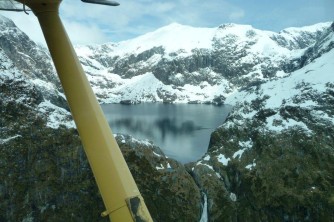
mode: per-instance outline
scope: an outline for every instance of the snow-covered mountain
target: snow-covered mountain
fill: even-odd
[[[210,221],[242,221],[245,217],[252,221],[333,221],[334,197],[333,198],[334,144],[334,24],[329,22],[298,28],[289,28],[277,33],[259,30],[247,25],[227,24],[214,28],[195,28],[175,23],[134,39],[122,42],[75,47],[100,102],[143,102],[226,103],[233,105],[233,109],[225,122],[212,134],[208,151],[201,159],[185,166],[166,157],[159,148],[124,135],[117,135],[117,139],[146,199],[150,200],[148,205],[158,221],[196,221],[201,215]],[[96,221],[103,207],[82,149],[48,53],[46,49],[35,44],[8,19],[0,16],[0,176],[2,180],[0,184],[0,221],[59,220],[60,214],[70,220]]]
[[[102,102],[108,103],[124,101],[141,102],[162,102],[223,103],[224,99],[240,88],[277,78],[285,77],[296,68],[300,68],[303,64],[300,60],[309,48],[318,41],[331,24],[329,22],[301,28],[289,28],[277,33],[259,30],[247,25],[227,24],[214,28],[195,28],[174,23],[134,39],[118,43],[113,43],[95,46],[78,46],[76,49],[95,91]]]
[[[226,121],[212,135],[207,154],[195,163],[190,165],[189,169],[199,186],[206,190],[207,198],[211,204],[207,208],[212,221],[225,220],[227,214],[232,221],[242,215],[252,221],[329,221],[333,220],[333,185],[334,181],[332,177],[334,154],[334,24],[298,59],[294,71],[282,78],[276,78],[267,82],[242,89],[227,98],[225,102],[234,106]]]

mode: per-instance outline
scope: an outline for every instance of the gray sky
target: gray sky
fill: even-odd
[[[175,0],[171,1],[161,0],[119,0],[120,6],[116,7],[112,7],[83,3],[79,0],[62,0],[60,15],[72,41],[76,44],[115,42],[126,40],[151,31],[174,22],[197,27],[216,27],[224,23],[251,24],[254,28],[276,31],[289,27],[296,27],[314,24],[319,22],[334,21],[334,0],[282,0],[278,1],[268,0],[208,0],[204,1],[194,0]],[[13,19],[16,24],[34,40],[40,43],[44,44],[43,37],[34,14],[26,15],[24,13],[0,12],[1,14]]]

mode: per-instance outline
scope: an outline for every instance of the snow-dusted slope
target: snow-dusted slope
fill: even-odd
[[[101,101],[107,103],[128,100],[134,102],[156,101],[173,102],[205,102],[212,103],[221,102],[233,92],[242,87],[261,81],[266,81],[273,78],[287,76],[291,70],[291,61],[297,60],[303,56],[307,49],[318,41],[331,24],[328,22],[306,27],[285,29],[279,33],[259,30],[247,25],[227,24],[214,28],[195,28],[174,23],[170,25],[131,40],[121,42],[95,46],[78,46],[76,49],[93,86]]]
[[[226,102],[237,107],[241,107],[236,115],[240,115],[240,123],[236,118],[236,122],[227,122],[228,125],[233,124],[242,125],[244,121],[254,119],[258,114],[258,110],[250,109],[252,103],[259,99],[264,99],[260,103],[261,109],[272,111],[272,115],[266,119],[266,125],[269,130],[279,131],[295,125],[309,130],[303,121],[297,121],[293,119],[286,118],[279,112],[282,107],[286,106],[290,106],[302,108],[308,110],[315,120],[322,122],[326,122],[334,124],[334,117],[330,110],[324,111],[319,110],[324,106],[322,95],[329,93],[330,97],[325,99],[333,99],[331,93],[333,89],[334,79],[334,49],[324,54],[319,58],[315,60],[311,63],[292,73],[287,77],[271,81],[263,84],[257,88],[259,89],[251,88],[246,91],[240,91],[227,98]],[[334,38],[332,38],[332,43],[334,43]]]
[[[0,92],[1,112],[8,112],[12,109],[22,109],[17,112],[24,112],[23,109],[29,112],[35,113],[41,117],[46,119],[48,127],[56,128],[60,125],[64,125],[70,128],[74,126],[69,113],[63,93],[61,93],[60,85],[58,80],[48,53],[46,49],[37,45],[28,38],[28,36],[18,29],[12,21],[0,15],[0,84],[1,90]],[[1,136],[6,136],[10,137],[16,131],[8,127]],[[3,124],[9,126],[12,124],[20,124],[20,120],[14,117],[13,122],[7,122],[3,118]]]
[[[237,92],[226,99],[227,103],[233,105],[234,107],[226,121],[220,127],[220,129],[239,128],[246,128],[251,135],[252,131],[260,131],[264,134],[271,134],[281,133],[293,129],[297,129],[309,136],[313,135],[316,136],[323,127],[334,129],[334,47],[333,49],[313,61],[313,62],[283,78],[264,83],[258,86],[254,86],[246,90]],[[226,157],[221,152],[215,153],[214,158],[217,158],[226,167],[231,159],[240,159],[244,151],[252,148],[254,142],[249,138],[244,141],[239,139],[238,143],[240,149],[228,153]],[[210,156],[205,156],[196,164],[202,164],[210,160]],[[334,32],[331,36],[330,41],[334,43]],[[254,162],[250,162],[248,166],[254,164]],[[208,167],[214,169],[209,164]],[[232,138],[234,135],[228,135]]]

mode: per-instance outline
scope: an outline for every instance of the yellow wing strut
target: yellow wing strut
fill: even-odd
[[[108,216],[114,222],[141,221],[153,221],[146,206],[113,135],[89,83],[72,45],[62,24],[59,14],[59,6],[62,0],[16,0],[30,7],[38,19],[44,35],[69,105],[87,156],[105,205],[106,209],[101,216]]]

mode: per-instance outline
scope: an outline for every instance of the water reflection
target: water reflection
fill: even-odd
[[[154,121],[150,122],[135,118],[131,117],[123,118],[111,120],[108,121],[109,125],[114,129],[121,130],[126,132],[130,132],[136,134],[145,134],[148,138],[152,138],[153,140],[158,139],[162,140],[164,142],[167,136],[170,135],[174,137],[181,136],[192,136],[195,131],[203,129],[208,129],[201,126],[196,125],[194,121],[190,120],[183,121],[181,124],[174,118],[170,118],[166,117],[159,119],[155,119]],[[159,138],[155,138],[156,134],[160,134]]]
[[[129,117],[127,118],[122,118],[108,121],[109,124],[112,128],[114,132],[119,133],[123,133],[121,132],[127,133],[127,131],[129,135],[130,132],[135,134],[140,133],[141,133],[148,136],[148,137],[152,137],[153,135],[153,133],[150,126],[148,122],[133,118],[134,117]]]
[[[163,141],[167,133],[168,134],[173,134],[174,136],[179,135],[179,136],[186,135],[192,135],[195,130],[199,130],[203,128],[199,126],[196,126],[194,121],[188,120],[182,122],[179,126],[175,118],[172,119],[167,117],[160,120],[155,121],[155,126],[160,130],[162,135],[162,137]]]
[[[200,104],[162,104],[156,103],[152,104],[147,104],[130,105],[114,104],[102,105],[103,110],[114,133],[119,133],[128,134],[140,139],[149,139],[162,148],[166,155],[176,159],[184,163],[193,161],[199,158],[206,152],[210,137],[211,132],[217,127],[223,123],[230,109],[230,106],[216,106]]]

